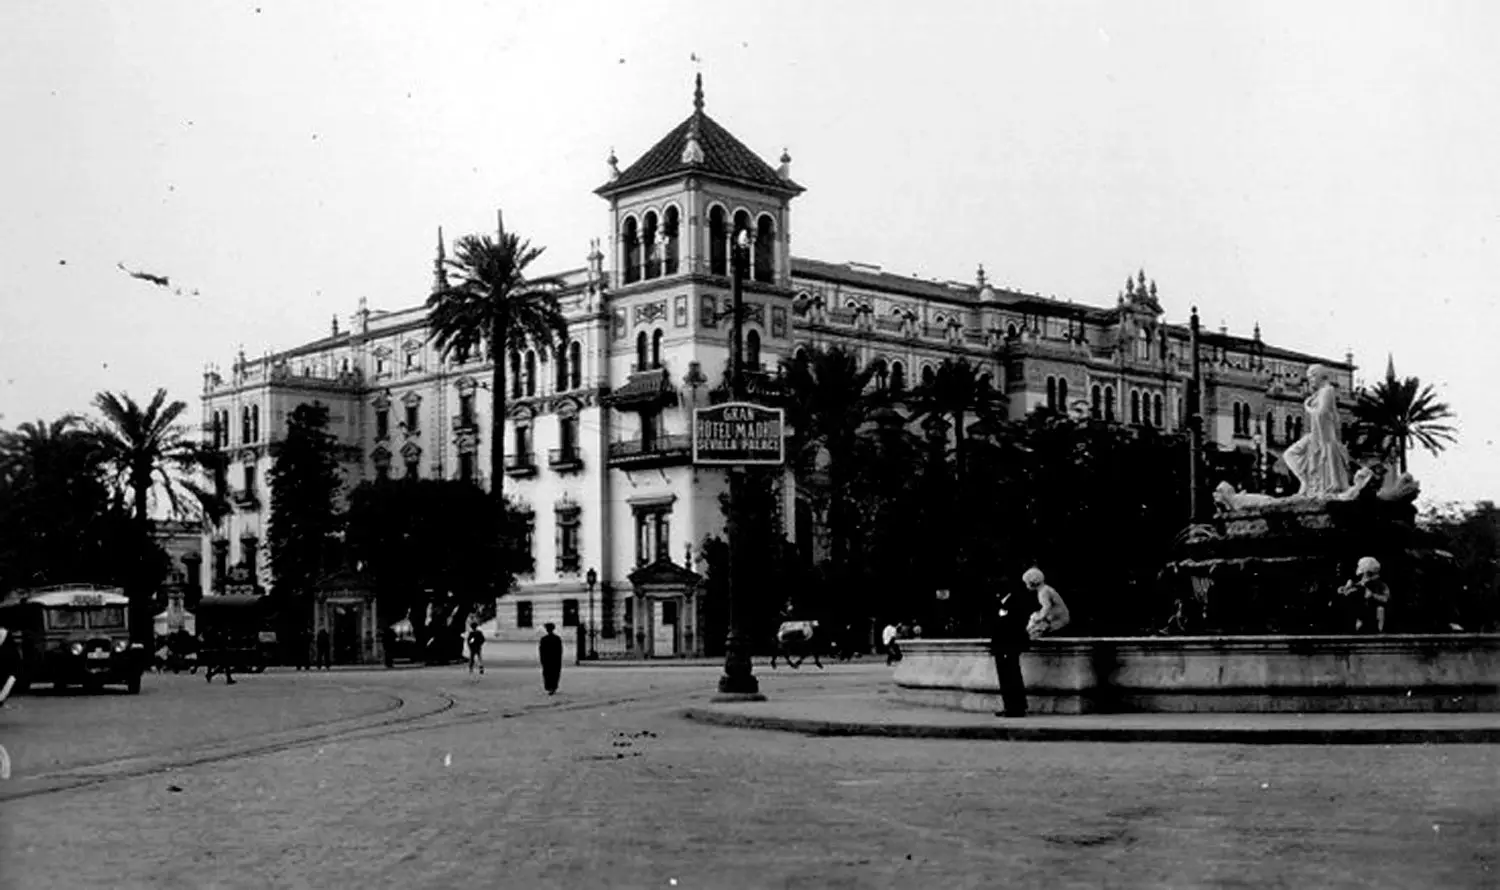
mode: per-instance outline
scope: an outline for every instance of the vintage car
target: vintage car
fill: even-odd
[[[130,640],[130,602],[120,589],[87,584],[69,584],[15,592],[0,602],[0,624],[15,635],[21,658],[21,686],[47,682],[60,691],[73,684],[93,690],[108,684],[123,685],[131,695],[139,693],[148,658],[144,645]]]
[[[222,669],[227,666],[236,672],[257,673],[263,671],[276,644],[276,637],[271,627],[271,617],[264,597],[253,595],[229,594],[204,596],[199,602],[196,613],[199,640],[198,665],[204,668]]]

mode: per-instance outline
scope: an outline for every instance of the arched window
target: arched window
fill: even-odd
[[[577,389],[581,387],[581,368],[582,364],[581,345],[580,341],[574,340],[569,347],[568,363],[569,375],[569,388]]]
[[[921,373],[923,386],[931,386],[935,378],[935,373],[932,365],[924,365]]]
[[[241,444],[247,444],[251,442],[250,417],[248,407],[242,407],[241,420]]]
[[[259,410],[258,405],[251,406],[251,441],[256,442],[260,441],[259,418]]]
[[[1006,335],[1007,339],[1015,339],[1018,335],[1018,331],[1017,326],[1013,323],[1007,325],[1006,330]]]
[[[680,223],[678,210],[675,206],[667,208],[664,214],[663,227],[663,232],[665,239],[665,254],[663,258],[665,274],[671,275],[678,273],[680,244]]]
[[[536,395],[537,383],[537,359],[534,351],[528,350],[526,354],[525,367],[525,393],[528,398]]]
[[[759,370],[761,363],[760,353],[761,349],[761,339],[759,333],[752,329],[745,336],[745,365],[748,370]]]
[[[775,252],[776,240],[774,223],[770,215],[761,215],[757,222],[754,249],[754,281],[773,282],[775,278]]]
[[[1094,385],[1091,389],[1091,404],[1090,415],[1092,419],[1097,420],[1102,419],[1102,393],[1099,385]]]
[[[647,370],[649,366],[648,337],[645,331],[642,331],[637,334],[636,345],[637,360],[635,371],[641,371]]]
[[[903,392],[905,388],[905,377],[904,366],[901,361],[892,362],[890,374],[890,389],[892,393],[899,394]]]
[[[1164,428],[1163,405],[1163,398],[1159,393],[1153,396],[1153,403],[1154,425],[1158,428]]]
[[[1050,376],[1046,378],[1046,405],[1049,410],[1057,411],[1057,381],[1055,377]]]
[[[1115,421],[1116,417],[1116,409],[1115,392],[1112,386],[1106,386],[1104,390],[1104,419],[1109,422]]]
[[[1140,407],[1140,392],[1132,390],[1130,398],[1131,409],[1130,412],[1130,422],[1133,424],[1140,424],[1141,420]]]
[[[521,376],[520,356],[518,352],[512,351],[510,357],[511,398],[520,398],[522,394],[522,390],[523,382]]]
[[[645,279],[652,279],[660,276],[661,272],[660,261],[660,252],[658,242],[658,219],[655,211],[646,213],[643,219],[642,238],[645,260]]]
[[[651,367],[655,369],[661,368],[661,356],[664,333],[662,329],[657,328],[652,335],[651,356]]]
[[[725,210],[721,207],[715,206],[710,210],[708,222],[710,274],[721,275],[728,275],[727,262],[728,233]]]
[[[556,390],[560,392],[568,390],[568,355],[565,347],[561,343],[557,351],[556,372]]]
[[[622,234],[622,252],[625,262],[624,276],[626,284],[641,280],[641,246],[636,220],[631,216],[625,222]]]
[[[1058,410],[1064,413],[1069,412],[1068,401],[1068,386],[1065,378],[1058,378]]]

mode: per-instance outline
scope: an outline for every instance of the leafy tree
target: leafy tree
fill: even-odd
[[[346,520],[346,539],[350,557],[372,579],[387,624],[408,616],[431,658],[442,661],[455,656],[465,622],[471,614],[487,614],[498,598],[510,590],[515,575],[532,570],[532,557],[526,543],[530,518],[512,503],[498,510],[494,497],[471,483],[455,480],[404,480],[362,484],[351,493]],[[434,617],[434,627],[427,626],[429,611]]]
[[[0,592],[58,583],[93,583],[130,588],[159,581],[168,572],[167,557],[149,536],[143,536],[128,510],[106,482],[105,456],[99,439],[73,414],[49,423],[41,420],[23,424],[13,431],[0,431]],[[138,633],[149,635],[149,627],[137,614],[132,623]]]
[[[937,415],[949,421],[954,438],[955,474],[959,485],[963,485],[966,469],[965,452],[970,429],[966,421],[971,415],[987,425],[993,425],[999,418],[1005,397],[994,388],[992,376],[980,366],[971,364],[965,359],[945,359],[937,369],[931,380],[923,382],[916,390],[914,420]]]
[[[429,328],[442,357],[474,355],[483,348],[492,361],[490,442],[492,491],[503,497],[506,358],[533,349],[545,359],[554,346],[560,348],[567,328],[555,294],[563,282],[557,277],[527,278],[527,268],[544,252],[503,227],[503,218],[498,221],[497,236],[471,235],[459,239],[455,246],[455,258],[446,263],[459,279],[451,285],[444,274],[427,301]]]
[[[789,455],[800,484],[806,485],[826,505],[833,563],[837,571],[846,569],[851,529],[851,509],[849,483],[856,471],[858,434],[880,401],[868,388],[877,370],[874,365],[861,367],[855,354],[838,347],[799,352],[788,368],[784,390],[787,421],[791,429]]]
[[[1372,388],[1366,388],[1358,393],[1353,408],[1355,434],[1359,444],[1387,459],[1396,458],[1400,472],[1407,472],[1407,452],[1414,443],[1435,456],[1456,440],[1456,429],[1447,422],[1455,417],[1447,403],[1439,402],[1431,384],[1423,385],[1417,377],[1397,378],[1392,361],[1384,379]]]
[[[270,523],[267,535],[268,562],[273,576],[272,595],[283,618],[301,627],[300,616],[294,605],[307,597],[319,576],[334,568],[331,551],[339,526],[336,500],[343,481],[336,438],[327,431],[329,413],[326,405],[299,404],[289,416],[286,435],[276,450],[268,477],[271,495]]]
[[[222,516],[227,507],[215,488],[201,484],[201,471],[213,465],[212,451],[186,435],[186,429],[178,423],[187,406],[181,399],[168,402],[165,388],[159,388],[149,403],[142,407],[127,394],[100,392],[93,401],[105,421],[94,429],[102,448],[104,460],[121,491],[129,495],[134,518],[150,531],[153,494],[164,496],[174,516],[206,514],[212,519]]]
[[[1493,632],[1500,627],[1500,508],[1488,500],[1465,506],[1453,506],[1433,511],[1423,517],[1422,526],[1438,535],[1457,562],[1458,589],[1443,598],[1452,604],[1445,619],[1470,632]]]

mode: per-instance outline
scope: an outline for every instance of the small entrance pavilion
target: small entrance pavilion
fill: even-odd
[[[665,658],[703,656],[704,649],[701,629],[702,603],[706,590],[704,577],[663,557],[638,569],[627,576],[635,592],[625,611],[627,636],[634,652],[645,657]]]
[[[382,657],[376,596],[367,580],[352,570],[346,569],[326,576],[317,583],[314,594],[313,638],[321,629],[327,629],[330,635],[330,653],[334,664],[363,664],[379,662]]]

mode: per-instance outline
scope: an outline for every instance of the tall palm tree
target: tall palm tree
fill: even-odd
[[[991,374],[978,365],[971,364],[965,359],[946,359],[938,368],[930,381],[925,381],[916,389],[914,418],[935,417],[950,421],[955,438],[955,477],[961,486],[965,476],[967,428],[966,419],[971,415],[992,428],[999,418],[1004,396],[995,389]]]
[[[1431,385],[1423,385],[1417,377],[1397,378],[1393,362],[1388,362],[1386,377],[1374,387],[1361,390],[1357,395],[1353,409],[1355,431],[1361,442],[1376,449],[1387,458],[1394,456],[1398,459],[1399,472],[1407,472],[1407,450],[1414,443],[1435,456],[1456,440],[1456,428],[1445,421],[1455,418],[1449,406],[1439,401]]]
[[[790,364],[785,385],[787,420],[791,428],[791,452],[794,468],[804,477],[820,474],[819,457],[827,457],[825,496],[829,510],[829,527],[835,567],[842,567],[847,554],[849,527],[848,492],[858,466],[858,435],[880,402],[877,394],[870,392],[870,383],[879,369],[874,364],[861,367],[855,354],[838,347],[799,352]]]
[[[557,277],[527,278],[526,270],[545,250],[504,229],[502,217],[497,217],[497,236],[473,235],[460,238],[455,245],[455,257],[445,263],[456,275],[457,283],[450,283],[446,275],[440,276],[428,301],[428,326],[442,357],[476,355],[482,346],[492,362],[490,447],[492,486],[497,502],[503,504],[506,356],[534,349],[544,358],[563,341],[567,326],[555,295],[563,282]]]
[[[98,442],[87,429],[81,416],[69,414],[49,423],[41,419],[20,424],[14,431],[0,431],[0,485],[17,486],[24,481],[45,478],[72,479],[81,475],[93,475],[86,468],[99,471],[102,458]]]
[[[134,520],[149,532],[153,494],[165,497],[173,515],[199,515],[215,522],[226,508],[215,486],[199,484],[198,473],[215,467],[217,454],[190,437],[179,422],[188,405],[182,400],[167,401],[166,389],[160,387],[144,408],[126,393],[98,392],[93,403],[105,420],[93,430],[117,491],[128,498]]]

